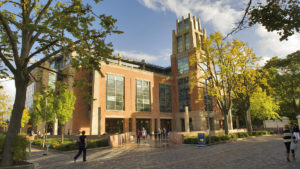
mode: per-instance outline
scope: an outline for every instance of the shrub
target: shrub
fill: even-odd
[[[78,149],[78,145],[76,142],[76,140],[74,140],[67,138],[64,139],[64,143],[61,143],[61,139],[59,138],[50,138],[46,141],[50,143],[50,147],[48,148],[51,148],[62,151],[67,151],[74,150]],[[87,148],[92,148],[108,146],[108,140],[106,139],[87,139]],[[32,144],[42,146],[43,140],[44,139],[37,139],[32,141]]]
[[[28,144],[28,140],[27,140],[25,135],[18,135],[16,139],[13,142],[12,149],[11,149],[14,161],[21,161],[26,160],[26,157],[27,153],[26,152],[26,148]],[[0,154],[1,156],[3,152],[3,148],[5,137],[5,135],[0,135]],[[1,158],[2,160],[2,157]]]

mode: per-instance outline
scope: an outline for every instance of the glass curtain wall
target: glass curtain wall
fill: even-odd
[[[150,112],[150,82],[148,81],[140,80],[136,80],[136,111],[141,112]]]
[[[172,112],[171,95],[171,86],[166,84],[159,84],[159,90],[160,112],[170,113]]]
[[[124,77],[120,76],[107,74],[106,77],[106,109],[109,110],[124,110]]]

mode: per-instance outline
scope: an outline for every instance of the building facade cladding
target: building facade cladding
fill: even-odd
[[[124,78],[124,110],[117,110],[107,109],[107,92],[106,88],[107,86],[105,77],[101,77],[98,72],[94,72],[93,87],[93,95],[96,100],[93,102],[92,109],[92,121],[91,126],[93,135],[98,134],[100,129],[100,134],[107,133],[106,129],[109,125],[105,123],[110,121],[106,119],[123,119],[123,132],[136,131],[137,127],[147,127],[145,126],[138,126],[138,121],[146,119],[145,121],[150,124],[150,128],[147,128],[148,132],[154,132],[155,128],[160,128],[160,119],[173,119],[175,115],[171,112],[164,113],[160,113],[160,107],[159,88],[160,84],[166,84],[171,85],[171,77],[169,76],[139,69],[127,67],[112,63],[108,64],[102,63],[101,70],[104,75],[107,76],[113,75]],[[148,110],[148,100],[147,92],[144,96],[145,98],[141,101],[145,103],[144,107],[138,106],[137,108],[137,95],[139,91],[137,92],[137,83],[144,83],[146,90],[149,83],[150,106],[150,110]]]

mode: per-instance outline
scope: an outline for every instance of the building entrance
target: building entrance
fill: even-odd
[[[142,128],[145,128],[147,132],[147,134],[151,134],[151,119],[136,119],[136,130],[142,130]]]
[[[172,126],[171,123],[172,125],[171,121],[173,120],[169,119],[161,119],[160,122],[161,120],[161,124],[160,125],[163,130],[164,127],[167,131],[171,131],[172,130]]]
[[[123,127],[124,119],[120,118],[106,118],[105,121],[105,129],[106,133],[110,134],[123,133]]]

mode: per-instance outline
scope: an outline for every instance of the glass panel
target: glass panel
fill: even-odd
[[[186,31],[189,30],[189,22],[190,24],[189,19],[186,19],[185,22],[185,29]]]
[[[149,112],[150,110],[150,82],[141,80],[136,80],[136,111],[145,111]]]
[[[189,78],[187,77],[183,78],[178,80],[178,86],[179,102],[179,106],[180,112],[184,112],[185,110],[185,106],[188,106],[189,108],[189,112],[190,110],[190,100],[189,87],[189,83],[188,85]]]
[[[179,32],[183,32],[183,23],[181,22],[179,22],[178,25]]]
[[[185,47],[187,51],[190,47],[189,34],[185,34]]]
[[[106,78],[106,109],[111,110],[124,110],[124,77],[120,76],[112,75],[107,75]]]
[[[160,112],[166,112],[170,113],[171,111],[171,98],[170,87],[171,89],[170,85],[160,84],[159,88],[160,96]]]
[[[178,59],[178,73],[183,74],[185,74],[189,72],[189,65],[188,56],[186,55],[182,55],[184,56],[179,56]]]
[[[181,36],[177,38],[177,45],[178,49],[177,50],[178,52],[182,52],[183,50],[182,41],[182,37]]]

